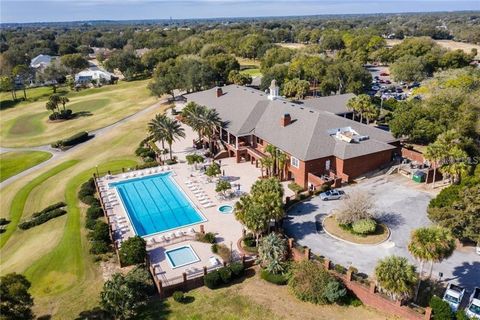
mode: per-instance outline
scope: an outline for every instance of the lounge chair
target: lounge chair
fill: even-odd
[[[215,206],[215,204],[211,202],[206,202],[208,203],[202,204],[203,208],[209,208]]]
[[[184,235],[183,232],[179,231],[177,231],[176,234],[177,237],[182,237]]]
[[[220,264],[217,258],[212,256],[212,257],[209,258],[209,262],[212,267],[215,267],[219,265]]]

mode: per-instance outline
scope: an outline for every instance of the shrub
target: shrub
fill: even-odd
[[[103,254],[108,252],[109,250],[109,244],[103,241],[92,241],[91,244],[90,253],[95,254]]]
[[[432,309],[433,317],[435,319],[452,319],[454,315],[448,303],[449,302],[444,301],[440,298],[436,296],[432,296],[431,301],[430,299],[429,305]]]
[[[455,314],[455,316],[456,320],[468,320],[470,319],[467,315],[465,311],[466,310],[458,310]]]
[[[90,234],[89,233],[89,238],[94,241],[102,241],[108,243],[110,240],[109,229],[109,225],[106,223],[102,221],[96,221],[94,228]]]
[[[234,278],[238,278],[242,276],[243,276],[245,268],[244,267],[243,263],[239,262],[235,262],[231,264],[230,263],[229,267],[232,273],[232,277]]]
[[[215,237],[216,237],[214,233],[209,232],[204,234],[201,233],[197,233],[196,236],[196,240],[202,242],[214,244],[216,241]]]
[[[18,227],[23,230],[29,229],[33,227],[44,223],[52,219],[63,215],[67,213],[67,211],[63,209],[55,209],[50,211],[49,211],[38,216],[28,221],[26,221],[22,223],[20,223]]]
[[[141,291],[147,295],[152,296],[156,294],[157,292],[151,275],[144,264],[140,264],[127,273],[126,278],[130,282],[135,282],[137,286],[137,289]]]
[[[212,253],[213,253],[217,254],[218,252],[218,244],[214,243],[213,245],[212,243],[211,249]]]
[[[5,218],[0,218],[0,225],[4,226],[2,225],[7,225],[10,221]]]
[[[49,206],[38,212],[33,213],[32,216],[33,217],[37,217],[47,212],[67,206],[65,205],[67,204],[63,202],[59,202]]]
[[[245,245],[245,246],[250,247],[256,247],[256,240],[253,234],[248,234],[244,237],[243,241]]]
[[[317,262],[308,260],[293,264],[291,276],[288,283],[290,288],[295,296],[302,301],[308,301],[317,304],[321,304],[332,303],[338,301],[346,295],[346,290],[341,283],[337,280]],[[338,284],[332,283],[334,282],[338,282]]]
[[[275,274],[271,273],[264,269],[262,269],[260,275],[261,278],[266,281],[277,285],[285,285],[288,281],[288,279],[286,275],[282,274]]]
[[[168,165],[173,165],[177,163],[176,159],[168,159],[164,162]]]
[[[175,301],[181,303],[185,300],[185,296],[183,292],[181,291],[175,291],[172,296],[174,300]]]
[[[274,233],[270,233],[270,234],[262,238],[259,244],[258,257],[258,262],[267,270],[272,273],[279,274],[284,273],[286,270],[287,248],[287,244],[285,239],[281,235]]]
[[[325,192],[331,189],[331,186],[327,184],[323,184],[320,188],[320,192],[323,193],[321,192]]]
[[[73,146],[80,143],[87,141],[89,139],[89,135],[88,132],[87,132],[83,131],[85,132],[80,132],[63,140],[62,141],[62,146]]]
[[[339,264],[335,264],[334,269],[337,272],[341,274],[346,274],[347,270],[345,267]]]
[[[222,281],[222,282],[226,284],[230,282],[232,278],[232,272],[229,267],[223,267],[219,269],[218,268],[218,272],[220,277]]]
[[[377,225],[376,221],[372,219],[362,219],[357,221],[356,221],[352,224],[352,228],[353,232],[358,233],[356,234],[366,235],[374,233],[376,229]]]
[[[150,163],[155,161],[155,159],[151,157],[147,156],[148,157],[144,157],[143,160],[145,163]]]
[[[288,188],[294,192],[296,194],[297,194],[303,191],[304,189],[303,187],[294,182],[288,184]]]
[[[159,165],[156,161],[151,161],[153,162],[147,162],[140,165],[138,165],[137,164],[136,169],[140,170],[141,169],[145,169],[155,167]]]
[[[225,245],[223,244],[219,244],[218,247],[218,252],[217,254],[221,257],[223,261],[228,262],[230,261],[231,257],[231,252],[229,248]]]
[[[144,154],[149,151],[149,149],[142,146],[139,146],[135,151],[135,155],[140,157]]]
[[[94,220],[99,218],[103,216],[103,209],[99,206],[98,206],[95,205],[88,208],[86,213],[87,219],[92,219]]]
[[[100,203],[98,199],[93,196],[89,195],[80,199],[82,202],[91,206],[100,206]]]
[[[96,220],[94,219],[89,219],[88,216],[85,223],[85,227],[90,230],[93,230],[94,229],[96,224]]]
[[[120,249],[120,256],[121,262],[126,265],[140,264],[144,262],[146,257],[146,243],[144,239],[138,236],[134,236],[124,241]]]
[[[219,286],[221,282],[221,279],[219,274],[218,271],[214,271],[204,276],[204,283],[208,288],[213,289]]]

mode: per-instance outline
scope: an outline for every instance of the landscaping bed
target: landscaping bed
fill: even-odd
[[[327,233],[342,240],[358,244],[367,244],[372,245],[381,243],[387,240],[390,235],[390,231],[386,225],[382,224],[378,224],[376,229],[374,233],[370,235],[363,236],[354,234],[342,228],[332,215],[326,218],[323,222],[323,226]]]

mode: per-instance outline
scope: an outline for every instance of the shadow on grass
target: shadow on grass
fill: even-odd
[[[76,119],[76,118],[92,116],[94,114],[89,111],[78,111],[80,112],[76,112],[73,114],[71,119]]]
[[[82,311],[75,320],[92,320],[96,319],[101,320],[109,320],[113,318],[109,315],[109,314],[99,307],[96,307],[90,310]]]
[[[141,310],[136,319],[151,320],[166,320],[171,312],[169,306],[168,301],[164,299],[160,299],[158,295],[149,300],[146,306]],[[185,297],[186,299],[189,297]],[[190,302],[193,302],[194,298],[193,300]]]

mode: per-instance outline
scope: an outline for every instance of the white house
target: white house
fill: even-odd
[[[35,58],[31,59],[30,66],[31,67],[35,69],[43,69],[51,64],[57,57],[53,56],[40,54],[41,55],[36,56]]]
[[[92,82],[92,81],[103,82],[108,83],[115,79],[115,76],[111,73],[97,68],[94,70],[88,69],[80,72],[75,75],[75,83],[80,84],[88,84]]]

